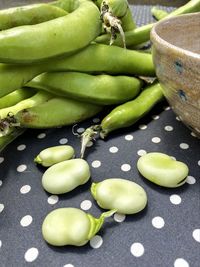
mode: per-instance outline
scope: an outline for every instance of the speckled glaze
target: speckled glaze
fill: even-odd
[[[183,15],[163,20],[157,23],[152,29],[151,34],[153,60],[155,65],[157,76],[161,84],[165,96],[174,111],[179,117],[182,122],[190,128],[200,138],[200,11],[198,13]]]

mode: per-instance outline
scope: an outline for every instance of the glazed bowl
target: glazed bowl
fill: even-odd
[[[200,138],[200,12],[197,13],[189,14],[169,18],[156,23],[151,32],[152,52],[157,77],[162,87],[164,95],[175,113],[183,123],[191,129]]]

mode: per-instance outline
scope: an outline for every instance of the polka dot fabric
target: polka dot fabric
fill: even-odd
[[[73,134],[72,127],[65,127],[57,129],[41,130],[28,130],[5,149],[0,156],[0,244],[1,266],[19,266],[78,267],[126,267],[130,266],[151,267],[199,267],[200,231],[200,221],[199,216],[200,204],[199,200],[200,194],[199,190],[200,186],[200,147],[199,140],[177,118],[166,102],[157,105],[148,115],[133,126],[113,133],[104,141],[100,139],[90,144],[85,153],[85,157],[91,168],[91,181],[67,194],[57,196],[49,194],[42,189],[41,178],[46,169],[35,165],[33,159],[41,150],[47,147],[66,143],[73,146],[78,158],[80,151],[80,138]],[[98,182],[104,179],[118,177],[136,182],[146,190],[148,197],[148,205],[142,212],[132,215],[115,214],[112,218],[108,218],[102,229],[83,247],[59,247],[55,248],[46,244],[42,237],[41,230],[42,221],[49,212],[56,208],[63,207],[77,207],[97,217],[103,212],[91,196],[90,189],[91,182]],[[149,182],[141,177],[136,168],[137,161],[140,156],[153,151],[162,152],[184,162],[189,166],[190,172],[185,185],[179,188],[171,189],[163,188]],[[150,7],[136,5],[133,9],[138,25],[147,23],[150,18]],[[77,125],[73,130],[79,134],[90,125],[99,123],[104,114]]]

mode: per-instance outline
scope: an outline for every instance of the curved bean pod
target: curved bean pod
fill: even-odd
[[[168,15],[170,14],[166,11],[161,9],[160,9],[156,6],[155,6],[151,9],[151,13],[153,17],[157,20],[161,20],[162,19]]]
[[[30,25],[22,26],[0,32],[0,62],[17,63],[25,63],[39,61],[59,55],[74,52],[86,46],[98,36],[100,32],[101,25],[99,17],[100,15],[99,11],[95,4],[90,1],[85,0],[80,0],[77,9],[68,15],[35,25]]]
[[[82,246],[86,244],[101,228],[104,222],[105,218],[111,217],[116,211],[114,210],[102,213],[100,217],[96,218],[89,214],[79,209],[69,207],[71,208],[61,208],[51,211],[45,218],[42,225],[42,234],[45,241],[52,245],[57,246],[63,246],[67,245]]]
[[[200,0],[191,0],[189,1],[184,5],[176,9],[167,15],[165,18],[169,18],[170,17],[179,15],[189,13],[199,12],[200,10]]]
[[[50,5],[58,7],[64,10],[69,13],[73,12],[78,6],[79,4],[79,0],[59,0],[51,2],[47,3],[50,4]]]
[[[151,76],[155,77],[155,70],[152,58],[152,55],[145,53],[132,50],[124,49],[120,47],[115,46],[111,46],[100,44],[92,44],[87,47],[79,52],[71,56],[62,58],[52,59],[40,64],[15,65],[7,64],[0,64],[0,97],[4,96],[13,91],[24,86],[26,83],[38,75],[44,72],[51,71],[76,71],[88,73],[97,73],[120,74],[132,75]]]
[[[123,104],[115,108],[102,120],[101,125],[101,129],[100,134],[101,138],[105,138],[109,133],[117,129],[128,127],[132,125],[150,111],[155,104],[163,99],[163,95],[162,90],[160,84],[157,82],[152,85],[149,86],[139,94],[139,96],[133,100]]]
[[[72,98],[76,100],[82,100],[86,102],[95,104],[106,105],[122,103],[134,98],[138,94],[143,83],[141,80],[133,77],[123,76],[97,75],[91,75],[83,73],[73,72],[50,72],[38,76],[28,83],[27,86],[45,90],[56,95]]]
[[[13,106],[8,107],[0,110],[0,118],[1,120],[6,118],[10,114],[15,115],[20,111],[24,109],[30,108],[45,102],[52,98],[53,96],[53,95],[47,92],[43,91],[40,91],[36,93],[31,97],[26,99],[19,102]]]
[[[11,8],[0,10],[0,30],[4,30],[24,25],[32,25],[40,23],[57,18],[63,16],[67,15],[66,11],[58,7],[41,3],[43,4],[35,4]]]
[[[20,124],[21,127],[30,128],[50,128],[71,125],[84,120],[93,116],[101,111],[103,107],[87,103],[77,101],[70,99],[56,97],[51,99],[47,102],[32,108],[31,108],[18,112],[15,117],[16,121]]]
[[[33,88],[21,88],[11,93],[0,98],[0,109],[9,107],[14,105],[23,100],[32,96],[36,93],[36,90]]]

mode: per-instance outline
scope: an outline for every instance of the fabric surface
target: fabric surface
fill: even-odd
[[[80,147],[80,138],[72,133],[72,127],[64,127],[59,129],[41,130],[28,130],[5,149],[0,155],[0,267],[20,266],[49,267],[144,267],[199,267],[200,229],[200,142],[191,131],[182,124],[165,101],[156,106],[148,115],[133,126],[113,133],[105,141],[98,139],[86,150],[85,158],[91,167],[92,178],[88,183],[67,194],[60,196],[51,195],[42,190],[41,179],[45,169],[35,165],[33,159],[41,150],[47,147],[62,144],[69,144],[73,146],[76,152],[76,157],[79,157]],[[41,236],[41,225],[45,216],[54,209],[61,207],[75,207],[80,208],[98,217],[102,211],[93,199],[89,190],[92,181],[96,182],[113,177],[119,177],[133,181],[139,184],[146,190],[148,198],[148,206],[141,212],[134,215],[125,216],[118,214],[106,220],[105,224],[96,236],[86,245],[82,247],[55,247],[47,245]],[[190,170],[186,184],[180,188],[172,189],[162,188],[145,180],[137,171],[136,164],[139,157],[144,154],[153,151],[159,151],[170,155],[187,164]],[[150,14],[150,6],[140,6],[132,7],[138,26],[153,20]],[[87,126],[98,123],[105,114],[100,114],[99,116],[78,124],[73,130],[80,135]]]

